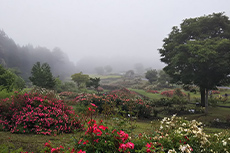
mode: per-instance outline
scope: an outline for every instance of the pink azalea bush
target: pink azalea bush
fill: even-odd
[[[150,90],[145,91],[149,93],[154,93],[155,94],[160,93],[158,91],[149,89]]]
[[[72,107],[66,105],[62,100],[54,99],[50,99],[46,96],[40,95],[36,93],[26,93],[24,94],[20,94],[13,96],[9,99],[4,99],[0,100],[0,124],[4,130],[10,131],[13,133],[31,133],[49,135],[53,133],[69,133],[76,129],[81,128],[81,123],[77,114],[73,111]]]
[[[186,96],[185,92],[184,94],[180,89],[177,89],[173,90],[169,90],[161,92],[161,95],[168,97],[172,97],[176,95],[179,96]]]
[[[211,93],[214,94],[219,94],[221,93],[217,90],[211,90]]]
[[[135,93],[132,92],[125,88],[124,89],[112,91],[110,94],[100,96],[92,94],[84,94],[80,95],[75,98],[77,104],[82,104],[85,106],[90,105],[88,104],[93,103],[98,106],[98,110],[100,114],[103,110],[103,106],[106,104],[114,105],[116,107],[120,107],[122,111],[130,114],[130,110],[133,114],[131,115],[136,116],[138,113],[138,117],[146,118],[150,118],[152,113],[152,106],[148,103],[137,97]]]
[[[87,115],[85,115],[89,118],[85,120],[85,130],[84,134],[83,134],[75,145],[75,149],[78,150],[83,150],[89,152],[111,152],[111,150],[114,152],[130,152],[133,148],[134,150],[134,144],[130,141],[129,136],[127,133],[122,130],[118,130],[113,128],[113,127],[110,128],[104,124],[103,125],[103,120],[98,121],[98,122],[93,118],[95,114],[97,107],[95,104],[91,103],[90,104],[87,111]]]

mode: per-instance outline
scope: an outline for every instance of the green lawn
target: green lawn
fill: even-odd
[[[45,142],[51,141],[53,145],[58,147],[61,145],[66,148],[71,147],[73,147],[73,144],[71,143],[75,142],[72,140],[72,134],[66,134],[55,136],[34,135],[32,134],[13,134],[9,132],[4,132],[0,131],[0,146],[1,144],[5,144],[8,146],[12,146],[12,144],[15,148],[16,149],[21,148],[25,151],[37,153],[39,153],[44,147]]]
[[[137,93],[145,96],[150,98],[151,99],[159,99],[164,97],[162,95],[161,96],[159,92],[158,94],[150,93],[146,92],[145,90],[137,89],[127,88],[131,91],[133,91]]]
[[[89,76],[92,78],[99,77],[101,79],[118,79],[122,77],[118,75],[96,75],[90,74]]]

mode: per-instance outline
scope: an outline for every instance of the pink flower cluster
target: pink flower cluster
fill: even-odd
[[[211,90],[211,93],[214,94],[219,94],[221,93],[217,90]]]
[[[50,99],[45,96],[34,93],[29,94],[25,93],[24,95],[20,95],[14,96],[10,99],[4,99],[0,101],[0,124],[2,124],[4,129],[12,132],[13,133],[31,133],[49,135],[53,133],[60,133],[64,132],[67,133],[74,131],[73,130],[82,127],[78,116],[72,109],[72,108],[63,103],[63,101],[55,99]]]
[[[87,105],[91,103],[95,103],[98,106],[99,114],[102,110],[102,106],[106,103],[114,103],[121,106],[122,111],[128,111],[128,109],[127,109],[131,102],[132,102],[133,110],[137,110],[135,111],[138,112],[139,117],[145,116],[149,116],[145,113],[148,112],[150,115],[152,110],[151,107],[147,102],[146,102],[141,99],[140,98],[140,97],[133,98],[135,95],[127,89],[125,87],[124,89],[118,90],[116,90],[107,95],[97,96],[98,95],[88,94],[84,94],[80,95],[75,98],[76,103]],[[88,108],[89,110],[92,108]],[[144,112],[145,114],[143,114]],[[135,113],[134,115],[136,115]]]
[[[60,145],[59,147],[55,148],[53,148],[50,142],[46,142],[44,146],[45,147],[44,151],[47,153],[64,153],[64,151],[65,151],[63,146]],[[72,149],[68,148],[68,152],[73,153],[86,153],[86,151],[81,151],[83,150],[76,151],[73,147]]]
[[[172,97],[174,94],[174,90],[167,90],[169,91],[165,91],[161,92],[161,95],[168,97]]]
[[[120,152],[129,152],[130,149],[134,149],[134,143],[130,142],[128,138],[130,136],[122,130],[118,131],[115,128],[112,132],[107,126],[105,126],[101,123],[103,123],[102,119],[97,125],[97,121],[93,119],[92,120],[93,113],[96,111],[94,110],[97,106],[95,104],[91,103],[88,110],[90,112],[89,114],[91,115],[90,119],[87,123],[86,125],[87,127],[85,130],[85,134],[78,142],[76,147],[79,149],[86,150],[90,152],[95,152],[96,148],[101,148],[102,145],[105,150],[100,150],[99,153],[100,151],[105,152],[109,150],[107,149],[113,147],[111,148],[115,149]]]
[[[168,97],[173,97],[175,94],[175,90],[167,90],[169,91],[165,91],[161,92],[161,95]],[[181,95],[186,96],[186,94],[182,92],[181,91]]]
[[[149,93],[154,93],[155,94],[159,93],[159,92],[155,90],[152,90],[148,89],[150,90],[145,91]]]

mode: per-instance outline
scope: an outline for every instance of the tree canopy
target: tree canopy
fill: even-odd
[[[11,72],[7,70],[1,65],[0,66],[0,91],[4,89],[6,89],[8,91],[12,91],[14,85],[15,79],[15,74],[14,74]]]
[[[148,81],[152,84],[152,83],[157,81],[158,77],[157,74],[158,74],[156,70],[155,69],[153,70],[148,70],[145,74],[145,78],[149,80]]]
[[[45,63],[44,62],[41,66],[40,62],[37,62],[32,68],[31,72],[32,76],[29,77],[30,81],[35,85],[39,87],[50,89],[53,89],[55,86],[55,79],[52,74],[50,68],[49,64]]]
[[[29,82],[29,78],[31,69],[36,61],[40,61],[42,63],[48,63],[52,68],[52,72],[55,76],[59,76],[60,79],[63,80],[67,77],[74,73],[76,69],[76,67],[74,63],[70,61],[67,55],[59,48],[55,48],[51,50],[44,47],[33,47],[32,45],[20,46],[15,43],[3,30],[0,30],[0,64],[7,68],[16,68],[21,71],[20,76],[27,82]]]
[[[208,90],[215,88],[217,85],[221,85],[228,84],[230,80],[229,76],[230,72],[230,65],[229,67],[230,59],[230,22],[229,18],[222,13],[214,13],[207,16],[203,16],[194,18],[186,19],[180,24],[180,27],[173,27],[171,32],[168,37],[163,40],[164,43],[162,48],[159,51],[161,55],[161,61],[167,64],[164,68],[164,71],[172,77],[172,83],[190,84],[194,84],[200,87],[201,95],[201,102],[203,106],[206,105],[207,107]]]
[[[85,74],[84,75],[81,71],[80,73],[76,73],[71,76],[72,79],[77,85],[79,89],[82,84],[86,84],[89,80],[89,75]]]
[[[98,77],[99,78],[96,77],[94,78],[89,78],[88,82],[86,82],[86,86],[89,87],[91,87],[92,86],[96,91],[97,89],[100,85],[100,78]]]
[[[158,73],[159,75],[158,80],[157,80],[161,87],[162,86],[169,86],[169,84],[171,80],[170,76],[166,73],[165,72],[164,70],[160,70]]]

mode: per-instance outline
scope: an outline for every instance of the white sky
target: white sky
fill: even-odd
[[[115,56],[130,56],[145,62],[152,61],[160,63],[160,57],[157,49],[163,45],[162,40],[170,33],[172,26],[179,26],[183,19],[195,17],[221,12],[230,17],[230,0],[0,0],[0,29],[3,29],[17,44],[22,45],[32,44],[34,46],[41,46],[46,47],[52,50],[54,47],[58,47],[68,54],[69,58],[73,61],[76,62],[83,57],[91,55],[96,57],[101,56],[108,58]]]

